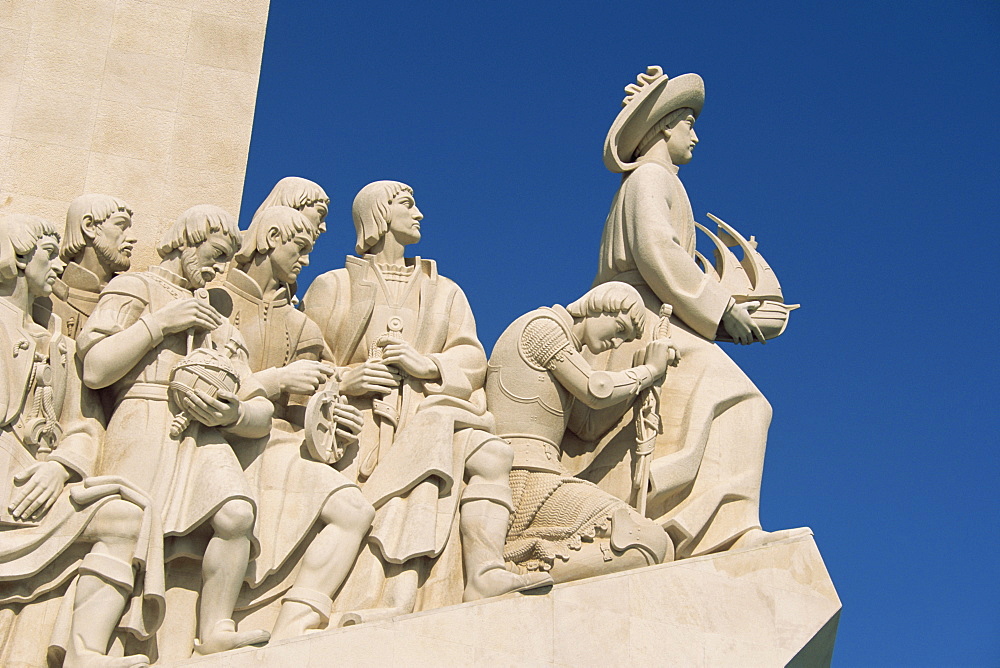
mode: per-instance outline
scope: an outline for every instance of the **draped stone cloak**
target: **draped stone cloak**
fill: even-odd
[[[656,441],[653,487],[672,490],[646,511],[676,538],[679,558],[717,550],[748,529],[759,527],[759,493],[767,431],[771,416],[771,406],[737,365],[713,341],[731,296],[698,267],[694,259],[696,230],[690,203],[674,165],[646,159],[625,176],[613,200],[603,233],[595,285],[616,279],[636,286],[650,312],[648,322],[655,323],[661,303],[672,305],[671,336],[682,357],[678,367],[670,369],[663,385],[660,414],[664,429]],[[628,415],[597,443],[585,443],[569,435],[564,445],[566,466],[627,500],[631,476],[628,451],[634,441],[634,420]],[[595,357],[594,368],[625,368],[631,365],[633,354],[651,340],[656,328],[650,326],[642,340]]]
[[[406,380],[402,383],[400,421],[388,452],[380,452],[377,467],[367,480],[359,480],[359,463],[365,460],[379,437],[370,396],[355,403],[366,417],[359,452],[337,463],[350,479],[361,481],[361,489],[377,511],[369,541],[385,561],[398,565],[418,557],[438,557],[448,541],[457,513],[466,458],[490,436],[494,421],[486,409],[483,385],[486,373],[486,354],[476,335],[474,317],[465,295],[454,282],[438,274],[434,261],[417,258],[406,261],[414,266],[410,295],[415,295],[416,317],[403,327],[402,336],[418,351],[435,362],[441,377],[437,382]],[[370,343],[387,329],[384,322],[375,322],[376,303],[385,303],[373,258],[347,257],[345,268],[323,274],[314,281],[303,300],[305,314],[318,323],[338,365],[356,366],[367,360]]]

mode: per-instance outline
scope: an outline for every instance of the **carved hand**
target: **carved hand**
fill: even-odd
[[[337,422],[337,427],[336,431],[339,436],[349,442],[354,442],[358,440],[358,435],[363,427],[364,421],[361,412],[356,408],[348,404],[338,403],[333,406],[333,415]]]
[[[397,387],[401,380],[399,374],[382,363],[370,361],[366,361],[365,363],[354,368],[344,374],[339,387],[341,393],[350,396],[362,396],[373,393],[386,394]]]
[[[383,354],[383,362],[388,365],[394,365],[412,377],[425,380],[435,380],[441,377],[437,366],[431,358],[418,352],[407,341],[398,341],[386,345]]]
[[[734,341],[743,345],[751,344],[756,339],[763,343],[766,341],[759,327],[749,314],[759,307],[760,303],[755,301],[739,304],[734,304],[723,316],[722,323],[728,333]]]
[[[205,425],[211,427],[221,426],[225,427],[235,424],[239,419],[239,411],[240,401],[233,392],[219,391],[215,399],[200,390],[196,390],[195,395],[185,398],[185,410],[195,419]]]
[[[327,379],[335,373],[335,368],[331,366],[318,361],[303,359],[293,362],[286,366],[279,369],[280,387],[281,391],[296,394],[312,395],[321,386],[326,383]]]
[[[194,297],[177,299],[151,315],[166,335],[180,332],[193,328],[213,330],[221,325],[225,320],[215,309],[206,303]]]
[[[57,498],[70,476],[70,472],[61,464],[55,461],[44,461],[32,465],[15,475],[13,479],[15,484],[20,486],[12,495],[8,510],[15,519],[25,520],[42,516],[47,512]]]
[[[644,359],[646,364],[650,366],[654,377],[659,377],[663,375],[669,366],[676,366],[680,359],[679,354],[676,348],[668,339],[657,339],[652,341],[646,346]]]

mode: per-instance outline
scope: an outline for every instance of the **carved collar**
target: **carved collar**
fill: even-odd
[[[241,270],[231,266],[226,276],[224,286],[236,294],[251,302],[260,303],[265,302],[261,288],[258,283],[247,274]],[[284,306],[290,302],[287,285],[282,285],[277,291],[275,297],[267,302],[270,306]]]
[[[649,158],[640,158],[636,164],[637,166],[648,163],[656,164],[666,169],[676,176],[679,171],[679,166],[666,161]]]
[[[89,316],[96,307],[102,287],[96,274],[74,262],[70,262],[67,266],[62,275],[53,285],[53,295],[79,311]]]
[[[101,292],[102,286],[100,280],[97,275],[75,262],[70,262],[66,267],[60,279],[69,287],[76,290],[97,293]]]
[[[32,318],[36,324],[44,328],[53,336],[59,332],[61,328],[58,317],[49,310],[42,300],[36,300],[32,305]],[[13,326],[20,333],[27,335],[28,333],[24,326],[25,313],[5,299],[0,299],[0,320],[9,326]]]
[[[160,279],[165,281],[175,286],[189,290],[191,290],[187,280],[183,277],[167,269],[160,265],[154,265],[149,267],[149,273]]]

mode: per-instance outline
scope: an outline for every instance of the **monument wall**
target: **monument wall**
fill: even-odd
[[[28,211],[55,221],[63,221],[69,202],[82,193],[113,193],[125,199],[135,211],[134,223],[139,239],[156,239],[188,206],[210,201],[238,216],[249,147],[269,0],[3,0],[0,9],[0,212]],[[141,269],[157,261],[151,243],[138,244],[132,266]]]

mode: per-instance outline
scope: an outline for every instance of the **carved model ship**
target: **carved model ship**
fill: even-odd
[[[751,314],[766,339],[775,338],[784,332],[791,311],[799,308],[800,304],[785,304],[780,284],[774,272],[757,249],[757,241],[753,235],[748,240],[729,224],[709,212],[708,217],[717,224],[717,232],[713,232],[699,222],[694,225],[713,242],[714,263],[710,262],[704,255],[696,251],[696,261],[705,272],[720,282],[723,287],[732,294],[737,303],[756,301],[760,304]],[[732,341],[730,336],[721,327],[717,340]],[[739,248],[742,252],[742,259],[738,258],[731,248]]]

